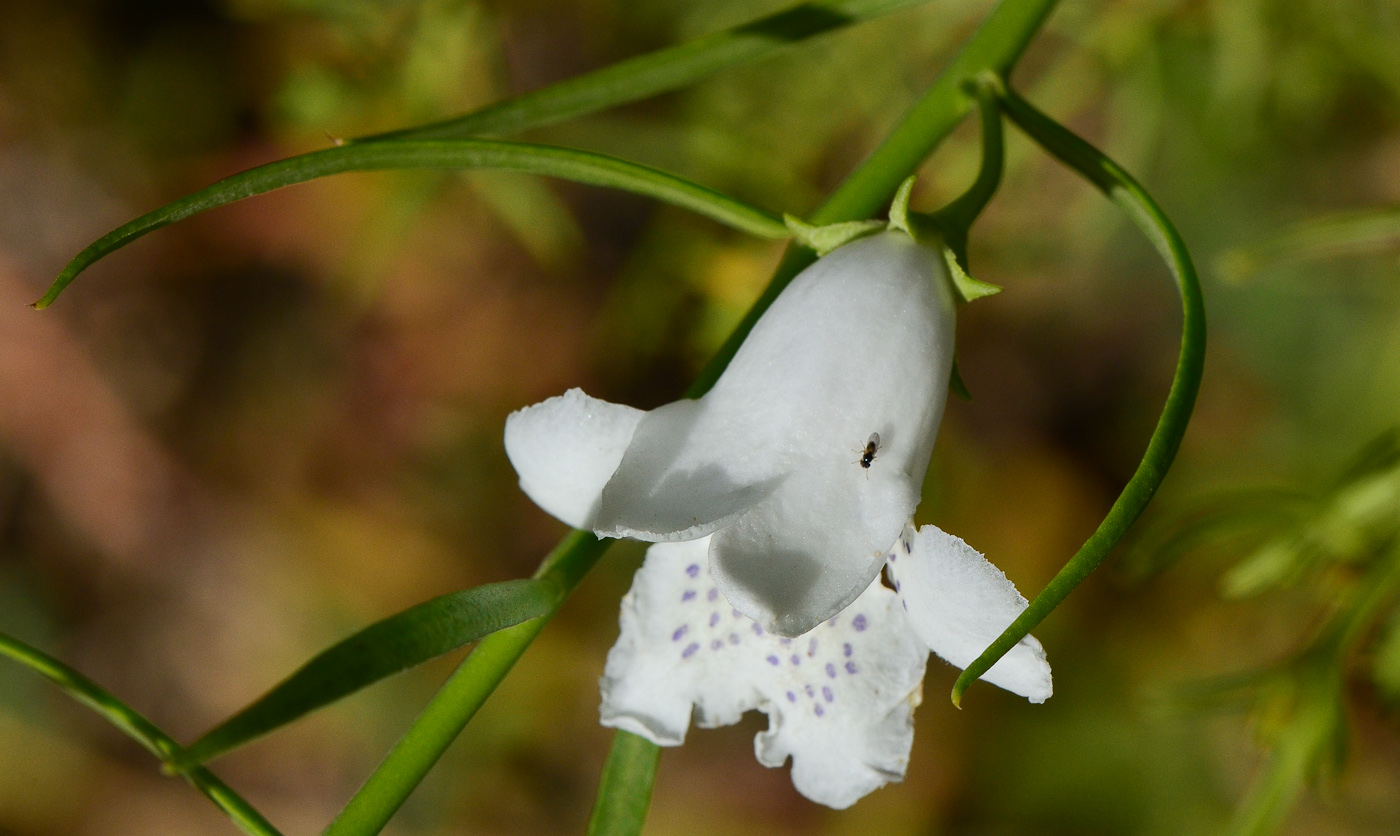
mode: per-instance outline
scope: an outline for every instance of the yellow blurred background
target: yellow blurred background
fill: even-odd
[[[782,250],[641,198],[510,174],[348,174],[245,201],[161,231],[94,267],[45,313],[25,308],[79,248],[124,221],[237,170],[362,134],[433,120],[771,12],[786,0],[64,0],[0,3],[0,628],[55,653],[187,742],[255,697],[320,649],[366,624],[442,592],[527,575],[565,529],[521,495],[500,443],[505,414],[571,387],[644,408],[674,399],[762,289]],[[1400,273],[1394,245],[1268,264],[1246,281],[1224,281],[1216,259],[1294,222],[1344,209],[1400,204],[1400,4],[1394,0],[1065,0],[1013,78],[1030,99],[1104,148],[1144,182],[1182,230],[1203,272],[1213,332],[1197,419],[1150,518],[1165,518],[1209,489],[1260,482],[1305,487],[1329,478],[1368,437],[1400,420]],[[1201,678],[1262,666],[1294,652],[1320,617],[1316,597],[1299,588],[1243,602],[1221,600],[1218,577],[1241,554],[1207,549],[1146,580],[1113,559],[1038,630],[1056,672],[1056,696],[1042,707],[979,685],[956,711],[946,698],[955,671],[932,659],[907,779],[842,812],[816,807],[752,758],[757,716],[663,753],[647,834],[1174,834],[1218,832],[1262,763],[1247,715],[1166,708],[1162,695]],[[957,358],[974,400],[951,402],[918,516],[968,539],[1032,596],[1090,533],[1136,464],[1169,384],[1180,329],[1174,293],[1162,264],[1104,200],[1013,134],[1006,182],[972,237],[972,272],[1006,291],[963,310]],[[990,6],[941,0],[807,43],[675,93],[526,136],[609,153],[670,170],[773,210],[805,214],[881,139]],[[386,832],[398,834],[581,834],[611,733],[597,725],[598,679],[640,546],[613,548]],[[222,815],[129,742],[18,666],[0,666],[0,835],[234,833]],[[215,763],[217,771],[290,836],[320,831],[451,670],[444,659],[382,684]],[[1284,833],[1375,834],[1400,832],[1400,733],[1392,706],[1356,685],[1348,769],[1300,805]],[[923,168],[913,204],[928,210],[957,195],[976,171],[977,126],[968,123]]]

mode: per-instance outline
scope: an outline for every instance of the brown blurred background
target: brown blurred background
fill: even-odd
[[[564,530],[520,494],[500,442],[506,413],[571,387],[646,408],[675,398],[762,288],[782,250],[640,198],[514,175],[344,175],[249,200],[161,231],[96,266],[43,314],[25,307],[79,248],[116,225],[233,171],[360,134],[428,121],[767,13],[787,0],[68,0],[0,3],[0,627],[64,658],[188,741],[333,641],[376,619],[448,590],[526,575]],[[1212,329],[1206,384],[1182,455],[1150,517],[1163,517],[1203,490],[1240,483],[1308,484],[1327,477],[1370,435],[1400,419],[1400,273],[1393,248],[1270,265],[1243,284],[1221,281],[1213,260],[1290,222],[1341,209],[1400,203],[1400,4],[1387,0],[1065,0],[1014,78],[1031,99],[1105,148],[1148,185],[1183,231],[1205,275]],[[1112,561],[1038,630],[1056,672],[1056,696],[1041,708],[982,686],[956,711],[945,698],[955,672],[933,659],[907,779],[842,813],[811,805],[752,757],[756,717],[664,753],[647,834],[1180,834],[1218,831],[1261,763],[1243,715],[1164,710],[1159,695],[1194,679],[1265,664],[1294,650],[1317,616],[1303,593],[1224,603],[1216,590],[1227,554],[1186,560],[1144,583]],[[972,270],[1007,291],[964,310],[957,354],[974,402],[951,404],[919,515],[969,540],[1033,595],[1090,532],[1136,464],[1169,382],[1180,325],[1166,271],[1109,205],[1015,136],[1005,186],[973,234]],[[774,210],[806,213],[880,140],[990,5],[939,0],[720,74],[689,90],[528,135],[666,168]],[[597,679],[640,548],[611,550],[386,833],[581,834],[611,733],[597,726]],[[25,671],[0,666],[0,834],[227,834],[235,829],[189,787],[161,776],[149,756]],[[216,763],[216,770],[290,835],[319,832],[451,670],[447,659],[385,683]],[[1359,692],[1348,771],[1297,810],[1286,833],[1373,834],[1400,830],[1400,736],[1389,708]],[[923,169],[914,205],[929,209],[956,195],[975,171],[978,134],[969,123]]]

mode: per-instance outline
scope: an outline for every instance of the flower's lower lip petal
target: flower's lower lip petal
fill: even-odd
[[[735,437],[744,433],[728,414],[715,414],[708,401],[679,400],[647,413],[638,426],[616,472],[604,487],[595,527],[601,537],[630,537],[654,542],[697,539],[732,522],[769,493],[782,480],[775,455],[734,456]]]
[[[960,539],[931,526],[923,526],[916,534],[910,529],[892,551],[889,567],[913,628],[937,655],[961,668],[975,660],[1027,606],[1027,602],[1000,570]],[[1049,698],[1053,692],[1051,671],[1040,643],[1028,635],[980,678],[1026,698],[1039,704]]]
[[[604,487],[618,467],[638,425],[646,413],[638,409],[595,399],[576,389],[511,414],[506,421],[504,442],[507,454],[519,477],[522,490],[545,511],[575,528],[592,529]]]
[[[843,460],[833,466],[821,465],[797,473],[735,523],[713,535],[710,567],[722,592],[735,607],[771,631],[786,636],[799,636],[842,610],[867,588],[885,562],[884,550],[911,517],[918,499],[916,489],[903,473],[869,474]]]
[[[602,683],[603,724],[625,729],[665,746],[683,742],[693,708],[699,726],[732,725],[748,710],[760,709],[770,717],[769,729],[755,738],[755,753],[764,765],[780,766],[791,756],[793,784],[809,799],[842,809],[883,784],[902,779],[912,742],[912,710],[918,703],[927,650],[903,618],[896,595],[875,581],[849,609],[799,640],[777,637],[731,608],[716,589],[706,567],[708,540],[653,545],[624,602],[621,617],[622,633],[609,656]]]

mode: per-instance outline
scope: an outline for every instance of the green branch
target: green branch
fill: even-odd
[[[354,172],[414,169],[493,169],[544,175],[586,184],[625,190],[676,205],[753,235],[779,240],[790,235],[782,219],[701,185],[649,167],[600,154],[558,147],[493,140],[470,139],[368,143],[323,150],[262,166],[236,174],[142,216],[110,232],[80,252],[63,270],[34,308],[48,307],[83,270],[107,255],[156,230],[199,213],[258,194],[334,174]]]
[[[183,750],[172,738],[139,713],[94,682],[66,665],[27,644],[0,632],[0,656],[7,657],[48,679],[76,700],[90,708],[143,747],[169,768],[184,757]],[[209,770],[198,767],[179,773],[190,783],[225,813],[248,836],[280,836],[279,832],[250,805]]]
[[[1096,531],[1024,611],[957,679],[951,696],[957,705],[966,689],[1021,640],[1068,596],[1107,556],[1147,505],[1166,475],[1186,431],[1202,378],[1206,336],[1205,310],[1199,280],[1183,240],[1157,204],[1129,174],[1102,153],[1042,113],[1012,91],[1007,91],[1002,102],[1007,115],[1032,139],[1086,179],[1122,208],[1158,251],[1171,270],[1182,302],[1183,328],[1179,358],[1167,399],[1140,464]]]

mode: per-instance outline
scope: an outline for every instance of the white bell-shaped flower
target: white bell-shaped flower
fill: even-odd
[[[839,612],[866,590],[884,562],[884,554],[915,510],[946,396],[953,354],[955,298],[940,251],[917,244],[903,232],[891,231],[856,240],[820,259],[794,279],[757,323],[712,390],[698,400],[680,400],[648,412],[598,401],[575,390],[512,415],[506,426],[506,449],[528,496],[560,519],[603,536],[666,542],[710,537],[710,570],[728,602],[771,632],[798,636]]]
[[[912,741],[912,718],[929,649],[958,667],[970,663],[1028,605],[1005,576],[965,543],[931,526],[909,527],[943,409],[952,360],[955,303],[942,254],[889,231],[840,247],[797,276],[766,312],[709,394],[646,412],[597,400],[576,389],[516,413],[506,422],[506,448],[524,489],[541,507],[575,527],[655,542],[622,605],[621,636],[610,653],[602,683],[602,721],[668,746],[682,743],[693,713],[701,726],[731,725],[748,709],[766,712],[771,726],[755,740],[759,762],[776,767],[791,757],[794,784],[805,796],[834,807],[846,807],[886,782],[902,779]],[[1038,641],[1028,636],[984,675],[986,680],[1040,703],[1051,695],[1051,672]],[[892,590],[877,577],[888,565]]]

